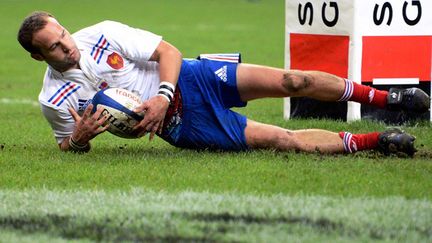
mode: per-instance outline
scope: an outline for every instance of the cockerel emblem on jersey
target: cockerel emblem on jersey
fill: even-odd
[[[117,70],[122,68],[124,64],[123,58],[118,54],[115,52],[114,52],[108,56],[107,59],[107,64],[112,67],[112,68]]]

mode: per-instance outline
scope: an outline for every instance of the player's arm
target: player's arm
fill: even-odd
[[[161,82],[169,82],[175,87],[179,76],[182,60],[182,55],[179,50],[168,42],[162,40],[151,57],[149,61],[155,61],[159,63],[159,67],[160,77]]]
[[[149,60],[159,62],[159,68],[161,84],[158,95],[146,101],[140,106],[135,109],[135,112],[145,112],[145,118],[135,127],[140,135],[150,131],[150,140],[153,138],[156,132],[161,133],[166,112],[172,99],[179,75],[182,61],[182,56],[179,50],[175,47],[167,42],[162,40]]]
[[[103,132],[108,128],[108,124],[103,125],[108,117],[106,116],[101,116],[102,111],[103,113],[103,108],[98,108],[94,114],[90,114],[94,106],[91,103],[84,112],[82,117],[73,109],[69,107],[69,111],[75,121],[75,127],[73,133],[59,144],[60,149],[63,151],[84,152],[88,152],[90,149],[90,140],[97,136],[99,134]]]

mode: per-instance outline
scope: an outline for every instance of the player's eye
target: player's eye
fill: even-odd
[[[60,43],[58,42],[53,44],[52,44],[48,50],[53,51],[58,47]],[[60,37],[63,38],[66,36],[66,32],[65,29],[63,29]]]
[[[50,46],[49,50],[52,51],[56,49],[58,47],[59,43],[54,43],[54,44]]]

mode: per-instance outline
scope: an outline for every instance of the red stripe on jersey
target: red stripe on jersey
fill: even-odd
[[[56,104],[60,99],[72,89],[77,85],[75,84],[73,84],[70,86],[61,93],[52,103],[52,104]]]
[[[95,59],[93,60],[96,60],[98,55],[100,51],[104,46],[107,42],[107,41],[105,38],[103,42],[101,45],[102,46],[99,46],[93,58]]]

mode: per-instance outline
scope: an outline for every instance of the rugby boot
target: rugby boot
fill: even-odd
[[[398,89],[400,88],[390,88],[387,97],[387,107],[389,110],[398,111],[404,110],[407,111],[412,111],[416,112],[421,113],[428,111],[430,107],[430,97],[422,90],[418,88]]]
[[[393,128],[385,131],[379,135],[378,148],[380,151],[386,155],[403,153],[409,156],[413,156],[417,151],[414,146],[415,137],[397,128]]]

